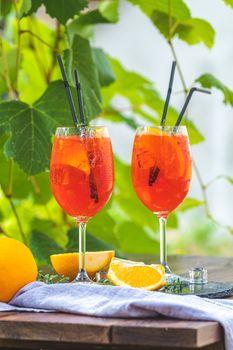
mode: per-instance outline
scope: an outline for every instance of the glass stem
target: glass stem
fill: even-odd
[[[89,278],[86,271],[86,229],[87,223],[82,221],[83,222],[78,222],[79,228],[79,271],[77,276],[75,280],[77,282],[92,282]]]
[[[160,229],[160,264],[164,266],[166,273],[171,273],[171,271],[167,263],[167,252],[166,233],[166,229],[167,217],[161,216],[159,217]]]
[[[83,272],[86,271],[86,234],[86,228],[87,224],[84,222],[80,222],[79,225],[79,272]]]

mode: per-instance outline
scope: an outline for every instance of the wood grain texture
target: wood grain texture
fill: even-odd
[[[0,318],[0,341],[7,340],[25,341],[48,342],[75,343],[102,344],[141,346],[172,346],[178,348],[185,348],[183,347],[195,348],[215,343],[221,339],[221,328],[218,323],[214,322],[171,320],[161,319],[151,320],[145,319],[141,320],[123,319],[110,319],[80,316],[67,314],[45,313],[19,313]]]
[[[85,343],[98,343],[102,344],[109,343],[110,335],[109,336],[110,328],[103,318],[95,318],[78,316],[74,315],[53,313],[17,313],[19,314],[10,315],[6,317],[2,317],[0,320],[0,340],[9,339],[40,341],[66,342]]]
[[[218,342],[222,339],[222,330],[218,323],[214,322],[193,321],[173,320],[159,319],[161,320],[131,320],[114,326],[112,330],[112,343],[116,344],[129,345],[153,346],[155,345],[179,348],[196,348],[211,344]]]

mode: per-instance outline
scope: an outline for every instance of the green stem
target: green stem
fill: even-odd
[[[170,47],[173,57],[175,60],[177,64],[177,66],[178,72],[180,77],[184,92],[186,95],[188,92],[188,88],[186,84],[182,70],[180,64],[179,60],[176,53],[175,49],[171,40],[169,40],[168,43]]]
[[[7,198],[9,202],[13,213],[17,222],[17,223],[19,230],[22,241],[26,244],[27,244],[27,241],[26,236],[23,230],[21,222],[19,217],[15,206],[13,201],[11,197],[7,197]]]
[[[56,33],[54,45],[53,50],[53,55],[51,64],[47,74],[47,82],[49,83],[51,81],[51,77],[53,72],[56,65],[57,59],[57,54],[59,51],[59,44],[62,37],[61,34],[61,27],[59,22],[57,20],[56,25]]]
[[[24,243],[27,244],[27,242],[25,234],[23,230],[21,222],[15,206],[12,197],[13,179],[13,164],[14,166],[13,160],[10,160],[9,162],[8,181],[7,187],[5,191],[3,189],[3,192],[5,196],[8,200],[10,204],[11,208],[16,220],[21,238]]]
[[[18,98],[19,95],[18,88],[18,80],[20,65],[21,47],[21,41],[20,24],[20,19],[19,12],[17,4],[17,0],[14,0],[14,4],[16,16],[17,26],[17,46],[16,63],[16,73],[15,88],[15,92]]]
[[[2,73],[3,78],[6,82],[6,84],[8,91],[10,99],[13,99],[14,97],[14,90],[12,86],[9,72],[9,68],[8,61],[4,46],[1,34],[0,37],[0,51],[2,52],[3,68],[3,75]]]

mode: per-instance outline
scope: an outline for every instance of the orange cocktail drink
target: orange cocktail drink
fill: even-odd
[[[170,135],[165,132],[148,128],[146,133],[137,134],[135,138],[132,162],[132,177],[135,191],[141,200],[151,211],[160,215],[166,215],[175,209],[183,200],[189,191],[192,172],[192,165],[189,146],[188,135],[178,134]]]
[[[163,220],[160,224],[165,226],[165,221],[169,213],[176,209],[182,202],[189,191],[192,173],[192,163],[188,135],[185,127],[144,127],[138,128],[134,142],[132,158],[132,179],[135,191],[145,206]],[[166,252],[164,252],[161,263],[166,266]]]
[[[51,163],[51,173],[50,177],[53,194],[60,205],[70,216],[78,218],[90,218],[97,214],[107,202],[113,190],[114,177],[112,163],[113,165],[113,156],[110,138],[104,137],[85,138],[77,135],[78,136],[56,136],[54,142]]]
[[[85,245],[86,225],[89,219],[95,215],[102,209],[109,199],[113,190],[114,180],[114,168],[113,155],[110,137],[105,127],[96,127],[80,125],[80,126],[69,128],[58,128],[56,134],[53,145],[50,167],[50,179],[52,191],[57,201],[64,211],[75,219],[79,226],[79,265],[80,269],[79,274],[76,278],[76,281],[89,281],[85,268]]]

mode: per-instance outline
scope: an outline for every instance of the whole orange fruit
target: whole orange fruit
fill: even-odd
[[[27,246],[19,241],[15,239],[7,238],[0,238],[0,302],[6,302],[10,301],[15,294],[23,287],[27,284],[36,280],[38,272],[37,266],[34,258],[31,252]]]

